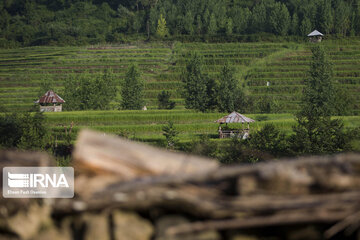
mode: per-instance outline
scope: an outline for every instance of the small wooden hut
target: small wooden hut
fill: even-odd
[[[62,110],[62,103],[66,102],[58,95],[53,91],[51,90],[49,90],[38,100],[34,103],[39,103],[40,107],[40,112],[61,112]]]
[[[234,111],[228,115],[221,118],[215,121],[215,122],[220,124],[219,129],[219,138],[228,138],[233,136],[238,135],[242,136],[242,138],[247,138],[249,135],[249,130],[250,128],[249,123],[254,122],[256,121],[254,120]],[[225,124],[227,125],[229,123],[243,123],[241,124],[247,123],[247,128],[237,129],[231,129],[226,127],[224,128],[221,127],[221,124]]]
[[[320,32],[316,30],[314,30],[314,31],[307,35],[309,37],[309,41],[314,43],[319,42],[321,42],[323,38],[324,35]]]

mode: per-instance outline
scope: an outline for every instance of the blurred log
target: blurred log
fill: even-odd
[[[113,136],[109,136],[88,130],[83,130],[79,135],[73,156],[77,169],[92,173],[100,174],[104,173],[109,174],[115,174],[120,178],[128,180],[144,176],[159,175],[180,175],[203,174],[213,171],[219,167],[216,161],[179,153],[174,153],[143,144],[133,142]]]
[[[223,233],[248,231],[254,229],[255,234],[261,236],[263,230],[269,228],[287,229],[291,232],[309,225],[314,226],[313,235],[337,238],[340,232],[352,234],[359,229],[360,209],[360,154],[342,154],[331,156],[313,156],[272,161],[252,165],[220,166],[212,160],[171,152],[86,130],[80,134],[74,154],[74,163],[76,174],[75,199],[57,199],[53,205],[45,205],[41,199],[38,205],[41,210],[51,209],[44,213],[45,218],[32,225],[21,224],[24,214],[33,219],[29,206],[39,202],[26,199],[6,202],[0,210],[0,226],[8,234],[14,234],[24,239],[37,239],[37,231],[47,224],[54,228],[42,233],[44,236],[61,233],[62,229],[73,236],[107,236],[111,239],[125,234],[121,231],[129,230],[128,236],[133,236],[145,226],[141,223],[135,227],[127,229],[128,220],[120,219],[116,212],[125,211],[147,225],[146,238],[167,239],[197,239],[193,236],[210,236],[215,239],[221,239]],[[48,156],[36,153],[0,153],[0,166],[18,165],[27,166],[51,165]],[[187,221],[177,221],[173,224],[165,225],[160,223],[175,213],[180,216],[186,216]],[[34,231],[21,231],[28,226],[35,226]],[[103,226],[92,232],[86,227]],[[60,224],[55,227],[54,219]]]

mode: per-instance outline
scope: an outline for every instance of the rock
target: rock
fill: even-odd
[[[231,240],[257,240],[260,239],[254,236],[249,235],[245,235],[239,234],[240,235],[236,235],[231,238]]]
[[[117,210],[113,214],[113,226],[114,240],[150,240],[153,234],[154,230],[151,222],[147,220],[142,218],[135,213],[125,212]]]
[[[156,223],[156,233],[157,235],[156,240],[217,240],[221,239],[220,235],[216,231],[212,230],[204,231],[205,232],[194,233],[184,234],[180,236],[170,236],[166,235],[167,230],[171,227],[183,224],[190,223],[190,221],[184,217],[180,215],[166,215],[168,216],[161,217]]]
[[[36,235],[39,230],[43,225],[47,225],[51,221],[50,212],[51,210],[49,205],[40,205],[36,202],[33,202],[27,210],[23,209],[13,216],[9,217],[5,220],[6,229],[10,232],[17,234],[21,239],[29,239]]]
[[[57,228],[53,227],[51,227],[40,232],[39,235],[38,235],[31,240],[72,240],[71,234],[70,232],[63,229],[59,230]]]
[[[83,221],[85,225],[84,240],[110,240],[110,236],[109,217],[103,214],[90,214],[86,213],[82,215],[82,221]]]

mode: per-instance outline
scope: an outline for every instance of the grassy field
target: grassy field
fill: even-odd
[[[265,95],[271,96],[279,102],[284,113],[278,114],[245,114],[258,121],[251,125],[252,132],[257,130],[267,123],[273,123],[289,135],[295,122],[293,114],[299,107],[299,102],[311,55],[308,43],[297,43],[281,42],[277,43],[262,42],[258,43],[223,43],[219,44],[197,43],[138,43],[130,45],[73,47],[33,47],[17,49],[0,49],[0,106],[10,111],[28,110],[36,99],[39,91],[39,82],[50,79],[55,82],[57,92],[61,95],[64,80],[68,74],[96,73],[108,68],[112,69],[120,84],[130,64],[135,63],[139,66],[146,84],[145,97],[148,111],[117,111],[118,101],[111,102],[114,110],[50,113],[46,113],[48,126],[61,138],[65,127],[74,122],[74,140],[80,128],[90,128],[109,133],[124,135],[134,139],[151,142],[163,141],[162,128],[170,119],[174,122],[181,141],[189,141],[204,133],[216,139],[218,126],[214,121],[226,114],[222,113],[199,113],[185,109],[181,93],[182,87],[180,77],[190,53],[197,50],[204,58],[204,71],[211,76],[216,77],[224,63],[228,62],[236,68],[236,74],[250,96],[255,99]],[[323,43],[333,65],[335,82],[345,89],[355,100],[355,110],[360,113],[360,38],[350,38],[339,40],[327,40]],[[157,94],[163,90],[169,90],[177,104],[174,110],[157,110]],[[360,126],[360,116],[343,117],[346,127],[352,128]]]
[[[223,113],[199,113],[189,110],[150,110],[146,111],[79,111],[51,113],[46,113],[47,124],[59,137],[59,141],[64,132],[64,126],[70,126],[71,121],[74,123],[73,136],[74,141],[78,132],[81,128],[88,128],[112,134],[125,135],[130,138],[148,142],[155,142],[164,141],[165,137],[162,134],[162,128],[169,120],[173,121],[176,129],[179,133],[178,137],[180,141],[191,141],[201,135],[207,135],[213,138],[217,138],[217,132],[218,124],[213,122],[226,114]],[[267,123],[272,123],[286,133],[290,134],[295,123],[295,117],[291,114],[248,114],[247,116],[256,120],[265,119],[251,124],[250,128],[252,132],[258,130]],[[349,116],[340,118],[344,120],[345,127],[352,128],[360,126],[360,116]],[[241,124],[232,124],[231,127],[241,128]]]
[[[255,99],[264,95],[268,95],[278,100],[282,107],[282,112],[292,113],[297,110],[300,97],[310,58],[310,52],[308,43],[275,43],[262,42],[258,43],[224,43],[218,44],[196,43],[140,43],[132,45],[76,47],[33,47],[17,49],[0,49],[0,104],[10,111],[27,109],[33,105],[39,91],[39,82],[45,79],[53,79],[57,90],[61,95],[63,80],[71,73],[80,74],[86,72],[94,73],[102,71],[106,68],[112,68],[120,83],[124,76],[130,63],[136,63],[142,71],[142,75],[146,83],[145,92],[146,104],[149,110],[157,107],[157,95],[162,90],[169,90],[177,104],[176,109],[184,109],[184,101],[181,97],[181,85],[180,76],[190,52],[197,51],[204,57],[204,71],[210,75],[216,77],[222,65],[227,61],[236,68],[238,77],[246,88],[249,95]],[[326,48],[334,69],[334,80],[355,98],[355,108],[359,113],[360,107],[360,38],[350,38],[339,40],[326,40],[322,43]],[[115,100],[112,105],[115,109],[118,104]],[[268,81],[271,86],[266,86]]]

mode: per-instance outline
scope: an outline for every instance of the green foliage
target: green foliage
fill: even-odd
[[[236,99],[238,99],[238,97],[243,95],[243,93],[240,88],[238,80],[235,77],[235,69],[231,67],[230,67],[228,63],[226,63],[222,68],[221,72],[219,76],[219,83],[217,91],[217,106],[220,112],[231,112],[236,110]]]
[[[280,103],[272,97],[268,95],[264,95],[264,96],[258,98],[256,102],[255,103],[255,110],[260,113],[277,113],[281,111],[281,107],[282,108]]]
[[[168,35],[168,30],[166,26],[166,21],[162,14],[161,14],[159,19],[158,22],[156,33],[159,37],[163,38]]]
[[[336,103],[335,92],[332,82],[332,70],[324,51],[319,45],[312,48],[313,57],[310,66],[309,78],[305,82],[305,86],[303,94],[303,102],[301,111],[297,115],[297,119],[298,125],[292,128],[295,134],[291,136],[290,143],[292,150],[299,154],[327,154],[339,152],[350,149],[350,144],[351,138],[347,136],[351,133],[345,133],[344,129],[344,125],[342,121],[338,119],[331,119],[330,116],[334,111]]]
[[[284,133],[283,133],[272,124],[266,124],[262,129],[250,135],[250,139],[248,140],[248,144],[250,148],[258,150],[264,152],[270,153],[272,156],[277,157],[286,155],[286,154],[288,150],[288,144]]]
[[[277,2],[279,3],[275,3],[269,17],[269,22],[273,29],[275,33],[283,36],[287,34],[289,26],[291,21],[289,12],[287,8],[284,4]]]
[[[252,32],[264,32],[267,26],[267,19],[266,8],[263,2],[260,4],[256,4],[253,9],[252,14]]]
[[[191,143],[191,153],[194,154],[208,157],[212,158],[216,158],[217,156],[218,148],[218,144],[217,146],[216,142],[211,141],[208,135],[201,135],[199,139],[197,140],[193,140]]]
[[[307,36],[312,30],[312,26],[311,22],[309,18],[305,17],[301,22],[300,28],[300,32],[301,36]]]
[[[21,126],[21,117],[17,114],[6,114],[4,115],[0,115],[0,144],[2,147],[9,148],[16,147],[20,142],[21,137],[23,132],[23,130]]]
[[[298,125],[293,128],[295,134],[291,136],[290,143],[292,151],[298,154],[329,154],[344,151],[350,149],[350,145],[351,138],[348,137],[350,133],[346,133],[344,130],[344,126],[341,120],[338,119],[332,120],[328,117],[321,117],[316,120],[309,120],[305,117],[299,117],[297,119]]]
[[[318,6],[318,11],[316,19],[317,19],[317,23],[320,28],[319,30],[326,34],[328,34],[332,31],[334,22],[333,21],[333,10],[331,6],[331,2],[326,0],[322,0],[321,3],[322,4]]]
[[[168,121],[167,125],[166,125],[162,128],[163,132],[163,136],[165,136],[166,140],[167,148],[174,149],[178,141],[177,139],[178,131],[176,130],[172,121]]]
[[[0,7],[0,46],[7,47],[42,45],[81,45],[111,42],[128,41],[129,34],[134,34],[138,37],[142,35],[158,35],[161,39],[170,33],[176,37],[186,34],[192,36],[204,33],[217,36],[220,40],[224,33],[228,35],[237,34],[268,33],[280,35],[287,35],[291,24],[290,33],[294,35],[307,34],[315,27],[328,34],[336,33],[342,35],[359,34],[360,25],[358,3],[343,0],[335,1],[322,0],[316,1],[263,1],[255,3],[246,1],[242,3],[222,0],[205,2],[200,0],[196,0],[180,4],[174,0],[152,1],[125,1],[121,2],[100,0],[94,1],[8,1]],[[290,13],[294,17],[290,20]],[[297,26],[300,25],[300,32]],[[161,16],[166,16],[166,20]]]
[[[131,110],[141,109],[143,106],[143,97],[144,83],[142,79],[141,78],[141,74],[137,66],[135,65],[131,65],[128,70],[124,81],[122,84],[121,91],[121,95],[122,99],[121,104],[122,109],[126,109]]]
[[[226,33],[227,35],[231,35],[233,32],[233,22],[231,18],[228,18],[226,24]]]
[[[215,15],[213,12],[210,16],[208,28],[207,32],[209,33],[207,34],[216,34],[217,30],[218,30],[217,23],[215,16]]]
[[[192,53],[189,61],[187,62],[186,69],[182,74],[182,80],[184,84],[184,90],[183,94],[185,99],[185,107],[189,109],[193,109],[204,112],[214,107],[215,91],[215,84],[214,80],[209,78],[207,75],[203,74],[202,66],[203,62],[202,58],[196,53]]]
[[[339,116],[352,115],[353,113],[355,98],[350,95],[343,89],[339,86],[337,86],[335,90],[335,94],[334,101],[335,102],[333,111],[334,115]]]
[[[172,109],[174,108],[176,103],[175,102],[170,100],[171,94],[170,92],[166,91],[163,90],[162,92],[158,94],[158,108],[161,109]]]
[[[0,116],[0,145],[5,148],[35,149],[39,150],[44,148],[47,140],[47,129],[44,124],[45,118],[42,113],[38,112],[34,114],[27,113],[23,114],[6,114]]]
[[[56,92],[55,85],[55,84],[51,76],[47,74],[45,74],[43,79],[41,80],[40,85],[39,91],[37,95],[37,97],[40,97],[44,95],[47,91],[52,90]]]
[[[107,69],[101,74],[91,75],[87,73],[76,76],[73,74],[68,76],[64,83],[64,92],[63,97],[67,103],[64,106],[66,110],[89,110],[87,109],[99,110],[108,109],[111,101],[115,98],[117,93],[116,82],[111,70]]]
[[[312,59],[310,65],[309,77],[305,81],[305,86],[303,91],[302,106],[301,116],[305,116],[309,119],[315,118],[323,116],[331,116],[334,111],[334,105],[336,104],[334,100],[335,93],[335,89],[332,80],[332,68],[326,56],[324,49],[320,45],[312,46]]]

